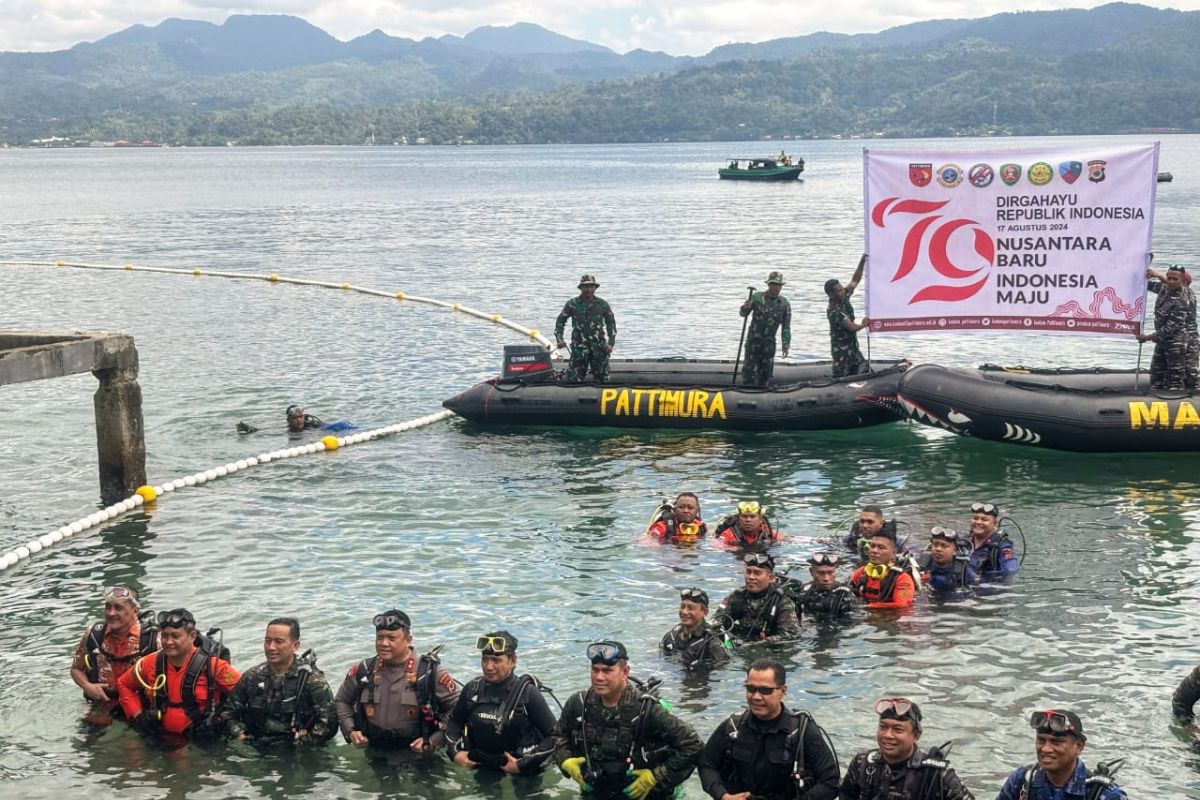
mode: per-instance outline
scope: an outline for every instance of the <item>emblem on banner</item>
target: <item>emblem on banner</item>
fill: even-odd
[[[1069,185],[1073,184],[1082,174],[1083,164],[1078,161],[1067,161],[1060,163],[1059,168],[1060,177]]]
[[[1053,178],[1054,172],[1050,164],[1046,162],[1036,162],[1029,167],[1027,174],[1029,182],[1037,186],[1043,186],[1051,182]]]
[[[990,165],[981,163],[971,167],[968,172],[968,179],[971,184],[978,188],[983,188],[988,186],[994,181],[994,173]]]
[[[911,198],[891,197],[876,203],[871,212],[872,225],[881,228],[906,224],[902,253],[890,282],[894,283],[908,277],[920,263],[929,265],[947,283],[930,283],[927,277],[908,300],[909,305],[927,301],[957,302],[969,299],[983,289],[988,280],[988,269],[995,263],[995,243],[988,231],[975,220],[964,218],[945,219],[939,212],[951,201],[928,201]],[[974,260],[950,245],[957,236],[972,244],[975,255]],[[939,169],[939,181],[942,172],[953,165]],[[954,167],[961,179],[962,172]]]
[[[1021,166],[1014,163],[1006,163],[1001,166],[999,171],[1001,179],[1007,186],[1013,186],[1020,180],[1022,172]]]
[[[918,187],[923,187],[929,184],[932,179],[932,163],[909,163],[909,178],[911,183]]]
[[[1106,177],[1105,170],[1107,162],[1104,160],[1092,160],[1088,162],[1088,180],[1096,183],[1103,182]]]
[[[961,168],[955,164],[946,164],[938,169],[937,178],[939,184],[946,188],[953,188],[958,186],[963,180],[963,174]]]

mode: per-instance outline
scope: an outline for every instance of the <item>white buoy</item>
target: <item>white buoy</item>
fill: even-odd
[[[160,487],[154,487],[157,489],[161,489],[160,494],[174,491],[176,487],[174,481],[170,481],[165,483]]]
[[[28,551],[29,553],[34,554],[40,552],[43,548],[43,547],[39,540],[32,540],[24,546]]]
[[[185,478],[177,478],[172,482],[172,486],[176,489],[180,489],[184,488],[187,484]]]
[[[194,475],[192,476],[188,476],[183,479],[185,486],[191,487],[196,485],[196,480]]]
[[[213,477],[225,477],[228,473],[228,469],[223,465],[210,470],[213,473]]]
[[[29,557],[30,553],[29,549],[24,546],[20,546],[15,548],[13,552],[17,555],[19,561],[20,560],[26,559]]]
[[[258,458],[253,457],[246,460],[246,464],[251,467],[256,466],[259,462]]]
[[[250,460],[245,459],[241,459],[234,463],[235,467],[240,470],[244,470],[250,466]]]

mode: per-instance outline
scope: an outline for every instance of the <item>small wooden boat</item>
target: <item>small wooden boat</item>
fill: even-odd
[[[734,360],[657,359],[612,359],[607,383],[561,383],[553,371],[486,380],[445,401],[443,406],[472,421],[491,424],[556,425],[762,430],[811,430],[855,428],[900,420],[895,404],[895,392],[908,361],[873,362],[873,372],[834,380],[831,361],[775,364],[773,383],[765,389],[732,384]]]
[[[718,170],[719,177],[723,179],[736,180],[777,181],[797,180],[804,169],[804,161],[801,157],[794,162],[784,154],[779,157],[753,158],[734,158],[729,160],[729,165]]]
[[[927,363],[910,369],[901,377],[896,399],[910,419],[962,435],[995,441],[1082,452],[1200,451],[1200,399],[1187,392],[1151,391],[1146,371],[1100,369],[1033,369],[987,365],[976,368],[949,368]]]

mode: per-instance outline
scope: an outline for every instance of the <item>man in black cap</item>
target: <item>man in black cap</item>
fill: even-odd
[[[833,371],[832,376],[836,378],[859,374],[867,371],[867,363],[860,350],[857,339],[857,332],[868,327],[870,320],[865,316],[859,324],[854,321],[854,309],[849,299],[860,282],[867,257],[864,253],[850,282],[844,286],[837,279],[831,278],[825,282],[824,290],[828,297],[827,317],[829,322]]]
[[[567,382],[579,382],[585,378],[590,367],[595,383],[607,380],[609,368],[609,357],[615,345],[616,328],[615,317],[608,303],[594,294],[598,285],[593,275],[584,274],[579,283],[580,295],[567,301],[556,320],[555,330],[556,342],[559,349],[567,347],[564,340],[565,328],[568,318],[572,323],[572,329],[569,364],[563,379]]]
[[[744,571],[744,587],[733,592],[722,603],[722,613],[728,618],[726,628],[735,639],[748,643],[792,640],[799,635],[799,625],[794,601],[786,596],[775,580],[775,561],[769,554],[753,552],[743,555]]]
[[[714,800],[755,797],[771,800],[832,800],[837,794],[840,774],[836,755],[824,732],[807,711],[794,712],[785,707],[786,671],[780,662],[760,658],[752,663],[747,672],[745,685],[747,709],[732,715],[713,732],[700,756],[699,773],[703,788]]]
[[[467,683],[447,721],[446,732],[450,755],[456,764],[466,767],[498,770],[511,774],[531,774],[541,770],[553,754],[552,733],[555,720],[542,694],[540,683],[531,675],[515,675],[518,639],[505,629],[481,635],[475,643],[481,654],[482,675]]]
[[[1125,800],[1127,794],[1112,780],[1109,766],[1101,763],[1095,773],[1090,772],[1080,757],[1087,741],[1080,718],[1072,711],[1060,710],[1034,711],[1029,724],[1036,732],[1036,744],[1037,764],[1017,768],[1008,778],[997,796],[997,800],[1071,800],[1085,797],[1089,800]]]
[[[747,386],[764,387],[770,382],[773,374],[776,332],[780,331],[782,357],[786,358],[789,354],[791,334],[790,327],[791,311],[789,301],[780,294],[785,282],[781,271],[772,271],[767,278],[767,292],[753,292],[740,308],[739,313],[743,318],[752,315],[746,338],[743,381]]]
[[[922,714],[917,704],[906,698],[887,698],[876,701],[875,710],[879,717],[876,735],[877,749],[860,752],[853,758],[841,783],[838,796],[842,800],[973,800],[973,796],[963,785],[943,754],[936,748],[924,751],[917,747],[922,731]]]
[[[340,728],[346,741],[360,748],[371,747],[372,752],[407,749],[417,752],[431,752],[444,743],[442,721],[458,701],[460,687],[441,665],[437,657],[438,649],[418,657],[412,647],[411,623],[407,614],[394,608],[373,617],[376,655],[352,665],[336,695],[335,702]]]
[[[650,691],[650,687],[630,677],[626,647],[619,642],[605,640],[588,646],[587,655],[591,663],[591,688],[572,695],[565,704],[554,731],[555,759],[562,772],[576,782],[588,798],[595,800],[640,800],[672,797],[675,789],[692,773],[703,745],[693,729],[670,713]]]
[[[709,595],[697,587],[681,590],[678,616],[680,621],[663,638],[659,647],[669,655],[678,655],[689,668],[723,663],[730,658],[724,631],[718,626],[711,625],[706,619],[709,607]]]

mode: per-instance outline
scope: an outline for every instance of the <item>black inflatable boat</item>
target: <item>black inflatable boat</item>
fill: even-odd
[[[902,418],[895,406],[896,388],[908,362],[898,361],[873,362],[873,373],[832,380],[830,362],[776,363],[772,385],[764,390],[732,385],[734,361],[667,358],[654,360],[612,359],[608,383],[561,384],[553,371],[491,379],[478,384],[443,402],[444,407],[470,420],[481,423],[763,430],[807,430],[853,428],[892,422]]]
[[[1147,372],[1140,372],[1135,385],[1135,372],[1104,369],[1033,369],[987,365],[974,369],[954,369],[929,364],[913,367],[901,377],[897,398],[908,418],[965,436],[1079,452],[1200,451],[1200,399],[1183,392],[1150,391]]]

